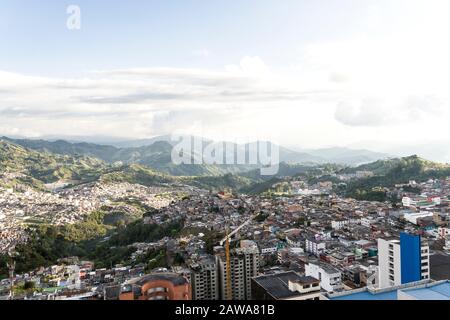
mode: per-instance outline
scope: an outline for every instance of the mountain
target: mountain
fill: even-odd
[[[356,168],[342,170],[342,173],[351,173],[357,171],[369,171],[373,172],[374,176],[364,178],[351,181],[347,187],[347,195],[363,200],[363,195],[373,193],[373,188],[378,188],[391,187],[397,184],[405,184],[412,180],[419,182],[425,181],[429,179],[435,179],[444,178],[450,176],[450,165],[438,163],[423,159],[415,155],[407,157],[380,161],[360,166]],[[374,192],[379,194],[381,192]]]
[[[46,189],[46,184],[67,181],[76,184],[99,180],[107,183],[122,182],[136,183],[148,186],[167,185],[189,185],[213,191],[228,189],[238,190],[260,181],[257,177],[253,178],[232,174],[205,176],[175,176],[138,164],[110,165],[98,159],[81,155],[74,156],[35,151],[4,140],[0,140],[0,185],[7,187],[22,185],[27,185],[37,189]]]
[[[79,156],[81,155],[98,158],[108,163],[141,164],[172,175],[179,176],[200,176],[223,175],[229,173],[240,173],[261,167],[259,165],[241,164],[220,165],[212,164],[187,164],[175,165],[172,161],[171,156],[173,145],[166,141],[162,141],[157,138],[148,141],[153,144],[137,147],[127,147],[121,148],[113,146],[81,142],[82,143],[72,143],[62,140],[51,141],[26,139],[11,139],[3,136],[3,139],[30,149],[42,152],[48,152],[63,155]],[[324,162],[324,160],[304,153],[298,153],[279,146],[280,156],[280,161],[292,163],[307,163]],[[250,148],[255,146],[256,142],[251,144],[243,145],[233,144],[233,148],[242,152],[246,155],[246,159],[249,159]],[[204,139],[204,147],[209,142]]]
[[[185,164],[175,165],[172,160],[172,153],[173,147],[176,142],[172,141],[170,136],[161,136],[146,140],[140,140],[116,143],[116,146],[81,142],[68,142],[64,140],[46,141],[48,140],[14,139],[3,137],[2,139],[24,147],[41,152],[52,153],[62,155],[69,155],[75,157],[84,156],[97,158],[111,164],[139,164],[175,176],[221,176],[227,174],[239,174],[259,168],[262,165],[240,164],[219,165],[215,164]],[[384,158],[388,155],[364,150],[354,150],[343,148],[333,148],[314,150],[303,152],[294,151],[281,146],[276,146],[279,151],[279,162],[290,164],[317,164],[334,163],[352,165],[370,162],[374,159]],[[248,164],[250,157],[250,150],[257,148],[257,142],[246,144],[230,144],[236,152],[244,154]],[[212,141],[202,139],[204,148]],[[192,154],[191,157],[198,157],[198,154]]]
[[[349,165],[356,166],[363,164],[372,162],[377,160],[382,159],[390,158],[391,156],[387,154],[361,149],[352,149],[340,147],[334,147],[332,148],[326,148],[314,150],[309,150],[305,151],[311,155],[325,159],[326,162],[332,163]]]
[[[9,185],[17,183],[28,185],[38,188],[43,188],[43,184],[52,183],[61,180],[68,180],[87,181],[97,179],[106,168],[105,163],[95,158],[84,156],[77,156],[59,155],[31,150],[4,140],[0,139],[0,175],[3,179],[0,178],[3,183]]]

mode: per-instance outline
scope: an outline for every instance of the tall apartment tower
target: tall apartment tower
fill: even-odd
[[[250,246],[246,240],[246,246],[232,250],[230,256],[231,283],[232,300],[251,300],[251,282],[252,278],[258,275],[259,265],[259,250],[256,244]],[[226,258],[222,248],[216,247],[216,258],[219,272],[220,294],[220,298],[225,300],[228,298],[226,292],[227,281]]]
[[[386,288],[401,285],[407,283],[424,280],[430,278],[429,247],[427,243],[421,241],[421,236],[402,233],[399,239],[378,239],[378,261],[379,284],[380,288]]]
[[[191,273],[190,277],[191,281],[192,293],[192,300],[219,300],[219,274],[216,262],[213,256],[205,256],[190,265]]]

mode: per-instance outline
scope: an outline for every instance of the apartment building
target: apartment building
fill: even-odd
[[[191,274],[190,279],[191,279],[192,295],[193,300],[219,300],[219,279],[218,274],[219,274],[215,259],[208,256],[209,257],[204,257],[200,260],[190,265]]]
[[[391,239],[378,239],[379,284],[380,288],[386,288],[400,285],[412,282],[429,279],[430,278],[429,247],[427,243],[421,241],[421,237],[416,235],[411,235],[406,233],[402,233],[399,239],[395,238]]]
[[[230,256],[231,286],[232,300],[251,300],[251,279],[258,275],[259,265],[259,250],[256,244],[253,246],[248,246],[241,248],[237,248],[231,251]],[[219,273],[219,279],[220,295],[221,299],[227,299],[227,270],[226,257],[223,249],[219,249],[219,251],[216,255],[216,259]]]
[[[314,255],[317,257],[318,257],[324,252],[326,248],[326,244],[324,241],[320,241],[313,238],[307,238],[305,242],[305,251]]]
[[[318,279],[320,282],[321,288],[329,293],[342,290],[343,289],[341,272],[337,269],[327,264],[317,263],[309,263],[305,265],[305,275]]]

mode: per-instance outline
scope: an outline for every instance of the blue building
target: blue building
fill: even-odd
[[[412,235],[405,233],[401,233],[400,238],[400,245],[401,267],[401,284],[404,284],[412,282],[419,281],[422,279],[421,263],[421,236]]]
[[[422,241],[420,236],[402,233],[399,238],[385,239],[378,239],[378,262],[379,288],[387,288],[397,286],[409,283],[428,279],[430,278],[429,261],[429,245]]]

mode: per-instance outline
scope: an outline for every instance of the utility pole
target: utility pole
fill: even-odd
[[[12,300],[13,300],[14,296],[14,278],[15,262],[11,254],[9,262],[8,261],[7,266],[9,270],[10,286],[10,290],[9,299]]]

